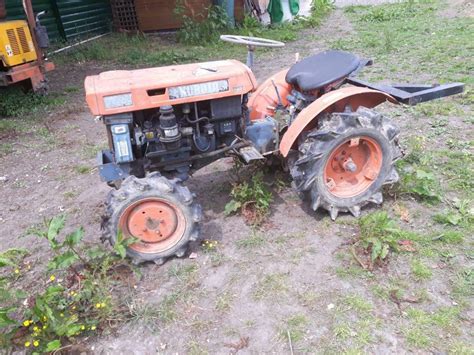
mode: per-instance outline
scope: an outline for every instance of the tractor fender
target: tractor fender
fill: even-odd
[[[252,93],[249,99],[248,106],[250,109],[250,119],[254,120],[262,119],[268,116],[274,117],[275,113],[275,109],[279,103],[278,94],[282,102],[281,103],[285,108],[288,104],[287,96],[291,91],[291,86],[287,83],[285,79],[288,68],[286,68],[270,77],[261,84],[258,87],[255,92]],[[277,90],[274,90],[276,86]]]
[[[296,119],[289,127],[281,139],[279,150],[283,157],[287,157],[290,150],[293,147],[301,133],[306,130],[314,128],[317,122],[318,116],[322,113],[343,112],[348,104],[355,111],[360,106],[371,108],[376,106],[388,100],[393,103],[398,103],[392,96],[383,92],[362,87],[348,86],[337,90],[332,91],[323,95],[301,111],[298,115]]]

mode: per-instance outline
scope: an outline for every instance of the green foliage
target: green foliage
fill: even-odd
[[[334,0],[313,0],[311,4],[311,13],[310,17],[306,19],[301,20],[312,27],[316,27],[320,25],[322,21],[330,12],[330,11],[334,9]]]
[[[270,204],[273,198],[272,194],[265,185],[263,181],[263,174],[260,172],[253,176],[249,182],[245,181],[241,183],[234,184],[231,193],[232,199],[225,207],[225,214],[229,215],[240,210],[247,218],[247,220],[255,224],[258,224],[262,222],[264,217],[268,214]]]
[[[0,94],[2,98],[0,101],[0,117],[15,117],[20,116],[43,109],[64,104],[65,101],[63,97],[58,95],[41,95],[30,92],[26,93],[17,87],[11,87],[9,88],[0,89]],[[14,132],[15,128],[12,121],[6,121],[0,120],[0,132],[9,130]]]
[[[412,195],[424,201],[431,203],[437,203],[441,201],[440,189],[441,190],[439,182],[433,172],[425,168],[423,169],[414,169],[416,170],[408,169],[403,171],[401,177],[400,192]]]
[[[374,212],[359,219],[360,237],[359,244],[370,253],[370,258],[372,263],[376,263],[385,260],[391,251],[398,251],[398,242],[401,232],[396,226],[395,222],[389,218],[388,214],[384,211]]]
[[[420,280],[425,279],[430,279],[432,275],[432,273],[429,267],[419,260],[413,260],[411,264],[411,270],[413,274],[416,278]]]
[[[0,326],[3,334],[0,340],[0,345],[9,346],[13,338],[18,345],[18,337],[26,348],[32,348],[36,352],[47,352],[56,350],[66,341],[71,341],[77,336],[89,334],[104,325],[119,305],[119,301],[114,299],[110,293],[112,282],[110,275],[122,259],[109,253],[100,247],[90,247],[83,244],[84,230],[81,226],[68,234],[64,234],[66,218],[63,214],[45,221],[44,226],[31,229],[27,232],[47,241],[52,253],[46,269],[50,278],[46,281],[37,280],[45,287],[34,293],[27,294],[19,292],[15,284],[21,275],[17,265],[19,258],[25,255],[24,250],[10,250],[0,256],[0,267],[9,267],[15,269],[14,278],[0,279],[0,293],[6,306],[0,309]],[[119,238],[117,244],[124,248],[127,242]],[[28,297],[28,307],[22,307]]]
[[[454,202],[454,209],[446,210],[442,213],[435,214],[433,218],[437,222],[441,224],[456,226],[459,226],[464,228],[471,229],[474,227],[474,208],[470,207],[472,201],[466,200],[458,200]]]
[[[448,18],[437,14],[438,10],[447,3],[443,1],[425,1],[402,1],[392,4],[384,4],[377,6],[354,6],[345,9],[346,14],[354,24],[355,30],[353,34],[340,39],[334,38],[333,42],[338,48],[362,53],[369,58],[376,58],[375,64],[379,70],[363,72],[367,80],[390,80],[400,82],[413,82],[413,78],[419,77],[421,71],[425,76],[430,74],[428,81],[439,82],[456,82],[473,83],[474,78],[471,74],[473,67],[471,37],[473,18]],[[387,33],[389,34],[392,45],[387,47]]]
[[[398,193],[403,194],[411,195],[423,201],[430,203],[437,203],[441,201],[441,187],[439,181],[433,171],[433,156],[426,151],[425,143],[425,139],[417,137],[409,141],[410,149],[408,153],[403,160],[397,161],[397,166],[399,170],[401,178],[400,182],[396,189]]]
[[[186,12],[186,8],[183,1],[178,1],[175,10],[175,14],[183,19],[183,23],[181,28],[178,32],[178,41],[182,43],[199,45],[205,43],[210,43],[218,41],[220,35],[224,30],[228,28],[228,18],[225,10],[223,7],[214,5],[204,9],[204,14],[202,13],[197,14],[194,18],[189,17]]]

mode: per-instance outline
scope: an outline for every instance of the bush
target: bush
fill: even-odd
[[[260,224],[268,213],[271,201],[272,201],[272,194],[266,187],[263,181],[263,174],[260,172],[253,176],[249,182],[235,183],[231,192],[232,199],[225,207],[225,214],[228,215],[239,211],[243,214],[247,221],[253,224]]]
[[[21,344],[26,348],[32,348],[36,353],[53,351],[60,348],[64,342],[71,342],[76,337],[89,334],[105,326],[112,317],[117,319],[116,311],[119,306],[119,300],[113,298],[111,294],[112,280],[110,276],[125,254],[125,246],[132,241],[123,241],[120,237],[115,249],[120,257],[111,254],[101,247],[88,247],[83,244],[84,229],[81,227],[63,237],[62,232],[65,225],[65,216],[57,216],[45,222],[44,227],[31,229],[29,233],[48,241],[52,255],[47,266],[48,279],[44,281],[37,280],[37,285],[44,284],[43,288],[37,291],[32,291],[28,294],[21,291],[17,285],[22,273],[20,261],[28,252],[21,250],[10,250],[0,256],[0,267],[13,269],[13,276],[0,278],[0,294],[2,298],[2,306],[0,310],[0,345],[7,347]]]
[[[196,16],[201,18],[191,18],[186,13],[186,8],[183,1],[179,1],[176,7],[175,12],[176,15],[183,18],[183,24],[181,28],[178,32],[178,41],[184,43],[189,44],[200,45],[215,42],[219,39],[219,36],[223,30],[228,28],[228,17],[223,7],[217,6],[213,6],[206,8],[204,14],[200,14]]]

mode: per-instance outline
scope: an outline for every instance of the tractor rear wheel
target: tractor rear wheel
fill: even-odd
[[[189,189],[181,184],[179,179],[167,179],[156,172],[148,175],[144,178],[139,178],[132,176],[125,179],[118,190],[112,190],[109,195],[106,207],[106,213],[103,219],[102,228],[103,233],[102,240],[108,240],[113,247],[116,242],[120,232],[123,238],[136,238],[137,241],[127,246],[127,255],[136,263],[141,263],[147,261],[152,261],[161,265],[167,258],[175,255],[179,257],[183,256],[186,250],[188,242],[197,239],[199,232],[199,223],[202,214],[200,205],[194,202],[194,196],[190,193]]]
[[[399,129],[385,117],[375,111],[362,107],[355,112],[329,114],[321,118],[318,123],[318,128],[308,131],[304,136],[300,137],[298,153],[294,157],[289,159],[290,171],[296,188],[303,196],[309,198],[312,210],[316,210],[321,207],[329,211],[331,217],[334,221],[340,212],[351,212],[354,216],[359,217],[361,207],[370,202],[380,204],[383,200],[381,190],[383,185],[396,182],[399,178],[393,163],[402,156],[398,141]]]

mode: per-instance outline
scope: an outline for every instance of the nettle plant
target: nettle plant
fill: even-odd
[[[225,206],[225,214],[229,215],[238,211],[242,213],[246,219],[251,224],[260,224],[268,214],[270,205],[273,198],[272,194],[265,185],[263,179],[263,175],[261,172],[255,174],[250,181],[246,181],[234,184],[234,185],[231,191],[232,200]]]
[[[134,240],[121,240],[115,246],[116,255],[112,255],[101,246],[90,247],[83,244],[84,229],[81,227],[64,236],[62,232],[65,226],[66,216],[58,216],[44,222],[44,227],[30,229],[28,233],[43,239],[46,239],[53,254],[47,265],[47,279],[43,281],[43,287],[36,292],[27,294],[19,289],[18,283],[23,270],[20,257],[26,255],[27,251],[8,251],[0,256],[0,267],[12,268],[14,277],[5,277],[0,280],[0,293],[6,306],[0,309],[0,329],[2,334],[0,341],[2,346],[8,347],[21,345],[37,353],[53,351],[61,348],[63,344],[72,342],[75,337],[96,331],[112,318],[112,314],[118,306],[118,301],[111,296],[111,288],[114,282],[110,276],[114,267],[118,265],[125,256],[125,247]],[[39,279],[38,284],[42,283]]]

